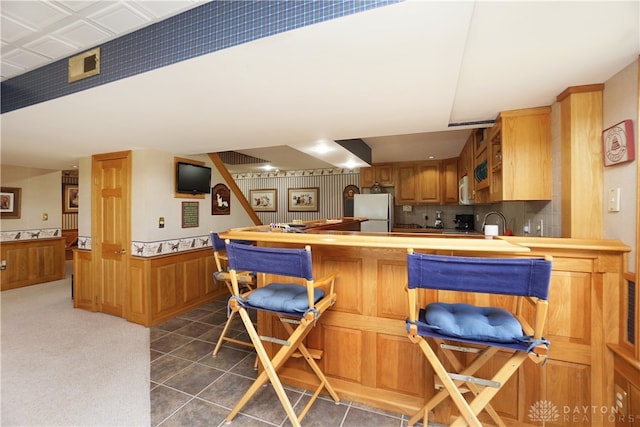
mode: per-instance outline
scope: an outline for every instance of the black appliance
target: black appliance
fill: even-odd
[[[458,230],[463,230],[474,231],[474,214],[457,214],[455,216],[454,223],[456,224],[455,229]]]

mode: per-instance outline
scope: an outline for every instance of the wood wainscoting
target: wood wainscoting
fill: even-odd
[[[213,274],[216,269],[212,248],[208,247],[200,249],[153,257],[129,257],[128,287],[125,291],[125,299],[123,317],[129,321],[149,327],[160,323],[220,297],[228,295],[228,291],[224,283],[214,283]],[[92,256],[90,251],[76,250],[74,254],[74,271],[75,277],[74,306],[92,311],[101,311],[96,298],[96,290],[92,288],[91,269]]]
[[[493,406],[510,425],[538,425],[529,414],[537,402],[547,402],[557,408],[557,416],[546,420],[547,426],[614,426],[615,422],[599,414],[574,414],[584,408],[611,408],[615,406],[614,397],[613,355],[606,343],[616,341],[618,293],[622,277],[623,255],[629,248],[616,242],[561,239],[517,239],[517,243],[532,250],[520,256],[553,256],[553,266],[549,302],[548,325],[545,335],[551,343],[548,361],[544,367],[527,361],[515,376],[510,379],[492,402]],[[406,336],[406,249],[313,245],[314,272],[318,278],[330,272],[337,272],[336,286],[337,300],[334,306],[324,314],[306,341],[306,347],[324,351],[320,365],[341,397],[383,409],[413,415],[423,403],[435,393],[433,372],[418,348]],[[313,389],[313,377],[302,360],[290,359],[282,369],[281,376],[288,384]],[[510,305],[508,297],[473,294],[453,296],[441,290],[437,299],[488,305]],[[262,315],[257,318],[261,334],[283,336],[278,320]],[[448,424],[455,409],[442,407],[434,415],[434,421]],[[498,354],[495,362],[489,362],[486,371],[495,370],[504,354]],[[278,346],[267,344],[268,352],[274,352]],[[267,246],[279,246],[288,244],[268,242]],[[436,250],[431,252],[448,254],[452,252]],[[457,251],[461,255],[474,255],[469,252]]]
[[[52,238],[1,242],[1,259],[6,261],[6,268],[0,272],[1,291],[52,281],[64,279],[65,275],[65,242],[63,238]]]

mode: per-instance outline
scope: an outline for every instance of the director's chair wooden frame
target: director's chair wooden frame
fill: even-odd
[[[210,232],[210,236],[214,253],[214,259],[218,270],[213,274],[214,280],[224,282],[228,290],[230,295],[234,295],[229,272],[227,270],[228,258],[226,252],[226,245],[224,240],[219,237],[218,233],[214,232]],[[253,348],[253,343],[226,336],[228,333],[236,313],[230,312],[213,352],[212,355],[216,357],[223,343],[228,342],[247,347]],[[255,274],[247,271],[238,274],[240,290],[245,293],[254,290],[256,285]],[[243,242],[243,244],[251,244],[251,242]],[[257,358],[256,363],[255,367],[257,367]]]
[[[427,426],[429,412],[450,396],[460,413],[451,425],[482,426],[477,414],[484,410],[498,426],[506,426],[489,402],[527,359],[543,364],[546,360],[549,343],[542,335],[546,323],[548,306],[547,300],[552,262],[550,258],[494,258],[445,256],[418,254],[409,249],[407,259],[409,316],[407,320],[408,338],[420,347],[436,374],[436,386],[439,391],[409,420],[408,425],[412,426],[422,418],[423,426]],[[507,334],[506,327],[498,326],[494,330],[489,326],[482,330],[482,337],[468,331],[478,328],[478,316],[487,309],[491,311],[492,315],[510,317],[512,313],[497,311],[493,308],[479,308],[460,304],[429,305],[420,308],[418,292],[422,289],[456,291],[470,293],[514,295],[512,329],[520,328],[519,333]],[[512,352],[509,357],[490,379],[473,377],[477,372],[499,351]],[[525,317],[525,301],[534,306],[533,325]],[[452,372],[448,372],[427,338],[435,344],[450,366]],[[465,367],[453,351],[474,355]],[[470,320],[467,325],[459,321],[463,312]],[[472,394],[468,400],[464,397],[466,393]]]
[[[314,359],[319,356],[306,348],[303,341],[313,328],[321,315],[336,302],[336,296],[334,288],[335,274],[330,274],[323,278],[313,281],[311,250],[308,245],[303,249],[275,248],[259,247],[235,244],[227,240],[226,244],[233,295],[228,303],[231,311],[239,313],[257,352],[263,370],[248,390],[228,415],[225,421],[230,422],[261,387],[270,381],[292,425],[297,427],[324,388],[337,404],[339,397]],[[319,384],[305,407],[297,415],[276,372],[295,353],[300,353],[317,377]],[[251,309],[265,311],[276,315],[289,335],[288,339],[260,336],[248,313]],[[276,283],[270,283],[244,294],[240,293],[238,271],[252,271],[261,275],[263,284],[267,274],[294,278],[288,281]],[[262,342],[267,341],[282,345],[271,360]],[[301,278],[304,285],[299,284]]]

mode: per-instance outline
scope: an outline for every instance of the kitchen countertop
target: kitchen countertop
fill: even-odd
[[[408,248],[453,251],[478,252],[526,253],[531,250],[525,246],[511,243],[498,238],[486,239],[480,234],[471,235],[454,233],[446,234],[442,232],[434,233],[410,233],[394,232],[390,233],[310,229],[302,233],[273,232],[268,225],[234,228],[219,234],[223,238],[272,243],[283,243],[370,248]]]

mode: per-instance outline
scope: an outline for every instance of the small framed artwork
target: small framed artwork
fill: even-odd
[[[354,195],[361,193],[358,187],[354,185],[349,185],[344,188],[343,193],[343,216],[348,217],[354,217]]]
[[[277,189],[259,189],[257,190],[250,190],[250,200],[251,206],[255,212],[275,212],[277,209]]]
[[[63,213],[78,213],[79,201],[78,185],[74,184],[63,184]]]
[[[603,141],[604,166],[610,166],[634,160],[635,156],[633,129],[633,124],[632,120],[625,120],[603,131],[602,137]]]
[[[230,190],[224,183],[220,183],[215,185],[212,189],[212,215],[230,215]]]
[[[315,212],[319,210],[319,187],[314,187],[312,188],[292,188],[288,189],[288,211],[293,212],[302,212],[306,211],[311,212]]]
[[[5,187],[1,187],[0,192],[0,217],[4,219],[19,219],[21,214],[21,188]]]
[[[199,226],[199,202],[195,201],[182,201],[182,228],[190,228]]]

